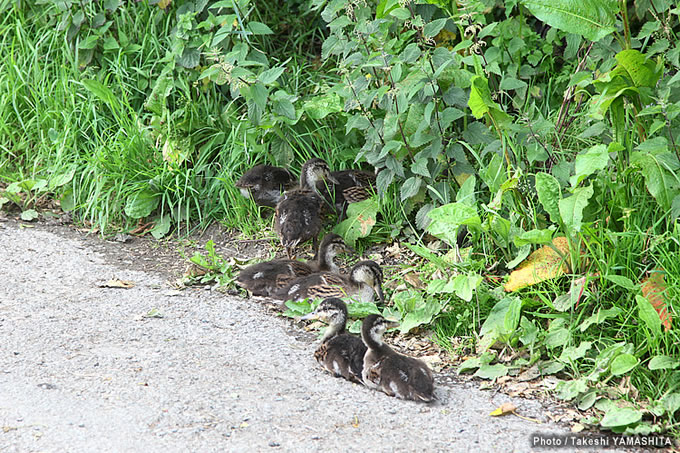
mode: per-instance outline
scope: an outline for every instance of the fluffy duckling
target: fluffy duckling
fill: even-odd
[[[298,300],[334,297],[342,298],[347,297],[360,302],[372,302],[376,293],[380,302],[384,304],[384,296],[382,288],[383,275],[380,266],[372,261],[361,261],[351,268],[349,275],[340,275],[327,272],[321,272],[294,279],[287,286],[275,291],[272,297],[282,300]]]
[[[383,342],[382,337],[387,328],[396,327],[398,323],[391,322],[378,315],[370,315],[363,320],[361,333],[362,339],[368,348],[363,361],[362,380],[367,387],[379,390],[390,396],[417,401],[431,402],[435,399],[434,390],[434,383],[432,373],[428,366],[420,360],[399,353]]]
[[[254,296],[271,296],[274,291],[287,285],[292,279],[318,272],[325,271],[339,274],[339,269],[334,260],[339,253],[352,251],[339,235],[331,233],[324,237],[313,260],[306,263],[296,260],[284,259],[272,260],[251,265],[241,270],[236,280],[238,285],[249,290]]]
[[[348,204],[365,200],[371,197],[375,190],[376,177],[373,173],[361,170],[351,170],[344,170],[331,172],[331,176],[336,182],[327,185],[323,182],[317,183],[317,192],[330,204],[334,206],[340,222],[345,218]]]
[[[327,370],[337,377],[342,377],[350,381],[362,384],[362,375],[363,359],[367,349],[360,338],[346,332],[346,324],[348,317],[347,305],[340,298],[327,298],[321,302],[314,312],[302,317],[303,320],[318,319],[329,324],[319,345],[314,354],[316,360]]]
[[[268,165],[257,165],[243,174],[235,184],[245,198],[252,197],[256,204],[274,208],[281,199],[284,192],[293,188],[296,184],[296,179],[287,169]]]
[[[276,206],[274,228],[281,240],[282,245],[286,250],[289,259],[294,259],[293,250],[299,243],[312,239],[316,250],[319,233],[322,225],[321,218],[321,209],[322,201],[316,193],[316,186],[318,182],[326,180],[333,181],[327,163],[321,159],[316,158],[306,161],[302,168],[299,188],[285,193],[282,200]]]

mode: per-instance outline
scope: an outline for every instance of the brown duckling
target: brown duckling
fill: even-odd
[[[425,363],[418,359],[401,354],[395,351],[383,341],[382,337],[387,328],[396,327],[398,323],[391,322],[380,316],[373,314],[365,318],[362,324],[361,336],[367,348],[363,361],[362,380],[367,387],[379,390],[390,396],[417,401],[431,402],[435,399],[434,390],[434,382],[431,370]]]
[[[327,202],[335,207],[336,213],[340,222],[345,218],[348,204],[362,201],[370,198],[375,191],[376,177],[373,173],[367,171],[350,169],[348,170],[334,171],[330,174],[336,182],[329,184],[322,182],[317,183],[317,191]]]
[[[363,384],[362,377],[363,359],[367,349],[360,337],[352,335],[346,332],[346,324],[348,317],[347,305],[340,298],[327,298],[321,302],[314,312],[302,317],[303,320],[318,319],[329,324],[319,345],[314,354],[316,360],[327,370],[337,377],[342,377],[350,381]]]
[[[306,161],[302,168],[299,188],[285,193],[282,200],[276,206],[274,227],[281,240],[282,245],[286,250],[289,259],[294,259],[293,250],[299,243],[312,239],[316,250],[318,237],[322,225],[321,216],[321,209],[322,201],[315,191],[317,182],[325,180],[333,181],[330,175],[329,166],[321,159],[316,158]]]
[[[256,204],[273,208],[281,200],[283,192],[291,189],[295,186],[297,182],[294,176],[288,170],[284,168],[261,164],[254,167],[243,174],[235,184],[245,198],[252,197]]]
[[[291,300],[295,301],[310,298],[314,299],[331,297],[348,298],[352,301],[369,302],[373,301],[376,293],[380,302],[384,304],[384,296],[382,288],[383,275],[380,266],[373,261],[361,261],[351,268],[349,275],[342,275],[325,272],[317,273],[294,279],[286,286],[274,292],[273,297],[284,301]]]
[[[254,296],[270,296],[276,289],[286,286],[288,282],[295,278],[323,271],[339,273],[339,269],[333,260],[337,255],[343,252],[353,251],[350,247],[346,245],[339,235],[331,233],[324,237],[314,258],[308,262],[286,259],[272,260],[251,265],[241,270],[236,280],[238,285],[249,290]]]

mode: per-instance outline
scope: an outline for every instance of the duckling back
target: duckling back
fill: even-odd
[[[434,383],[432,373],[427,365],[420,360],[400,354],[392,350],[391,353],[375,354],[366,354],[363,365],[364,369],[362,376],[364,382],[367,386],[381,391],[389,395],[404,399],[427,402],[435,400],[434,391]]]
[[[350,381],[363,384],[362,378],[363,360],[367,348],[359,337],[346,333],[342,333],[331,338],[321,344],[316,350],[314,355],[317,361],[327,370],[337,377],[342,377]]]
[[[295,278],[311,274],[315,270],[308,264],[295,260],[285,259],[256,263],[241,270],[236,280],[238,285],[249,290],[254,296],[270,296],[273,292],[282,287],[286,286],[289,281]]]
[[[275,222],[274,228],[280,237],[282,245],[285,247],[290,257],[292,256],[292,251],[297,245],[310,239],[314,239],[316,245],[317,237],[321,229],[322,225],[320,214],[321,204],[321,200],[314,194],[310,191],[300,190],[294,190],[285,194],[283,199],[276,205]]]

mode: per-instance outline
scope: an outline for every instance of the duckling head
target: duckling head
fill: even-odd
[[[350,253],[355,251],[346,244],[341,236],[333,233],[330,233],[325,236],[320,244],[317,256],[313,257],[317,259],[319,253],[327,263],[332,264],[335,257],[342,253]]]
[[[382,287],[383,273],[379,265],[373,261],[367,260],[369,261],[362,261],[356,264],[352,269],[350,274],[350,278],[355,281],[364,283],[373,288],[379,299],[380,303],[384,303],[384,295]]]
[[[301,320],[308,320],[317,319],[328,324],[329,326],[322,340],[323,341],[337,333],[338,331],[343,330],[346,324],[348,313],[346,304],[340,298],[327,298],[320,303],[314,311],[302,317]]]
[[[396,322],[387,320],[381,316],[373,314],[366,317],[363,322],[361,331],[364,342],[368,344],[372,341],[379,346],[383,344],[382,337],[385,331],[389,328],[397,327],[399,324]]]
[[[301,170],[300,181],[300,187],[314,190],[316,193],[316,183],[320,181],[329,181],[337,184],[337,180],[331,175],[329,166],[323,159],[317,158],[312,158],[304,163]]]

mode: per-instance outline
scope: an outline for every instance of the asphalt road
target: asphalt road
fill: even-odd
[[[438,403],[429,405],[399,400],[328,375],[314,361],[315,340],[299,332],[289,320],[278,318],[254,302],[201,289],[189,289],[176,296],[160,273],[133,271],[94,250],[90,241],[41,227],[21,228],[14,222],[0,223],[0,450],[4,452],[88,452],[337,451],[435,451],[514,452],[537,451],[530,443],[532,432],[568,434],[567,428],[547,423],[543,406],[535,401],[510,398],[440,374],[437,378]],[[521,414],[544,422],[536,423],[513,416],[489,417],[489,413],[506,401],[513,401]],[[102,288],[99,284],[112,278],[131,281],[136,285],[129,289]],[[143,317],[154,309],[163,317]]]

